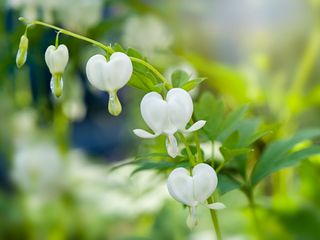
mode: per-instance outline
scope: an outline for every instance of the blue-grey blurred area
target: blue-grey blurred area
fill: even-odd
[[[0,239],[45,239],[178,240],[204,240],[215,239],[209,212],[204,207],[198,210],[199,225],[192,232],[186,227],[187,209],[170,198],[166,188],[166,173],[153,170],[133,173],[136,169],[129,163],[120,168],[110,168],[124,161],[128,162],[146,152],[162,152],[165,148],[163,138],[155,140],[143,140],[134,135],[132,130],[136,128],[147,128],[140,115],[140,102],[145,92],[126,86],[118,91],[123,111],[117,118],[108,114],[108,94],[97,89],[88,82],[85,70],[88,58],[103,51],[89,43],[61,34],[60,42],[68,46],[70,57],[64,76],[63,96],[57,100],[52,94],[50,88],[51,75],[45,63],[44,54],[48,46],[55,43],[56,31],[40,26],[33,26],[28,31],[29,44],[27,61],[21,69],[16,68],[16,56],[20,38],[26,26],[17,19],[22,15],[28,22],[37,19],[95,39],[107,45],[118,43],[125,48],[135,48],[168,79],[176,69],[182,69],[193,77],[205,77],[203,84],[190,92],[195,102],[203,92],[209,91],[222,100],[228,110],[250,103],[251,115],[274,127],[277,133],[259,145],[263,146],[272,140],[288,136],[303,127],[319,127],[320,105],[319,62],[320,40],[319,22],[320,0],[313,0],[122,0],[1,0],[0,7]],[[265,239],[292,239],[315,240],[319,238],[320,212],[319,180],[320,162],[317,157],[301,164],[296,170],[285,170],[274,178],[269,179],[257,192],[257,205],[261,207],[258,213],[268,233]],[[245,197],[238,189],[220,197],[228,208],[218,214],[224,239],[255,239],[255,231]],[[214,151],[204,143],[203,148],[205,153]]]

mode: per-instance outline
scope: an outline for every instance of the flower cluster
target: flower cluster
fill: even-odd
[[[193,113],[193,101],[189,93],[181,87],[176,87],[172,88],[172,84],[167,80],[149,64],[138,58],[140,63],[151,69],[165,84],[166,89],[163,89],[164,94],[162,95],[157,92],[149,92],[143,98],[140,105],[141,114],[143,119],[152,132],[141,129],[134,129],[133,133],[139,137],[148,139],[157,137],[161,135],[166,135],[166,147],[168,155],[173,158],[177,157],[179,153],[178,143],[176,137],[181,138],[187,146],[184,135],[201,129],[206,123],[203,119],[194,123],[192,119]],[[210,165],[204,163],[200,163],[192,168],[192,176],[189,175],[189,171],[184,168],[177,168],[170,173],[167,183],[168,191],[173,198],[186,205],[190,208],[190,214],[187,221],[188,227],[192,228],[197,224],[196,209],[197,205],[203,205],[211,209],[217,210],[226,207],[221,203],[205,203],[216,189],[218,181],[216,173]],[[138,59],[130,57],[122,52],[114,52],[111,47],[108,55],[97,54],[91,57],[86,64],[86,72],[89,82],[96,88],[109,94],[108,110],[112,115],[117,116],[121,113],[122,107],[117,95],[117,91],[126,85],[131,78],[134,70],[132,62]],[[52,75],[51,82],[51,89],[53,94],[57,97],[62,96],[63,82],[63,75],[69,59],[69,50],[64,44],[58,45],[58,33],[55,46],[52,45],[48,47],[45,53],[45,61]],[[19,48],[16,59],[17,67],[22,67],[26,60],[28,45],[28,40],[25,33],[21,38]],[[201,162],[200,158],[194,162]]]

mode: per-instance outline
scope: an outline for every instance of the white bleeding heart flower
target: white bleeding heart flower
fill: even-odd
[[[206,122],[207,121],[201,120],[195,123],[188,129],[185,127],[192,117],[193,109],[193,102],[188,92],[180,88],[173,88],[167,92],[166,100],[164,100],[160,94],[156,92],[151,92],[145,95],[142,100],[140,106],[142,116],[147,125],[151,128],[154,133],[153,134],[141,129],[137,129],[133,130],[136,135],[142,138],[154,138],[162,134],[167,135],[166,143],[168,154],[173,158],[177,156],[178,152],[178,147],[176,139],[173,135],[178,131],[185,133],[192,132],[198,130],[203,127]]]
[[[63,75],[65,68],[68,62],[69,56],[68,48],[64,45],[63,44],[56,47],[52,45],[48,47],[45,53],[45,60],[50,72],[52,75],[50,86],[53,93],[56,97],[60,97],[62,95],[63,83],[62,75]]]
[[[168,178],[167,183],[167,187],[170,194],[174,199],[190,207],[190,212],[189,216],[187,220],[187,225],[191,228],[195,227],[197,223],[196,210],[197,205],[203,205],[211,209],[219,210],[225,208],[225,204],[218,202],[207,204],[206,201],[212,194],[215,190],[218,183],[218,179],[215,170],[209,165],[204,163],[200,163],[195,166],[192,171],[192,176],[190,176],[190,172],[186,169],[181,167],[176,169],[171,172]]]
[[[107,61],[106,57],[100,54],[95,55],[90,58],[87,63],[86,67],[86,71],[89,82],[95,87],[103,91],[107,91],[109,94],[109,102],[108,107],[111,114],[116,116],[120,114],[122,109],[121,105],[117,96],[117,90],[125,86],[130,79],[133,71],[133,67],[132,63],[130,59],[126,54],[119,52],[114,52],[110,57],[111,60]]]

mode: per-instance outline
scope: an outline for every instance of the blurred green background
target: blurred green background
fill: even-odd
[[[95,47],[67,36],[61,36],[60,41],[69,47],[70,59],[64,77],[64,96],[59,101],[55,100],[50,91],[50,74],[44,61],[44,52],[54,41],[56,32],[38,26],[28,30],[29,43],[28,58],[24,68],[17,70],[15,63],[15,57],[24,27],[17,19],[22,16],[29,20],[39,19],[90,37],[106,44],[119,42],[122,46],[136,48],[167,77],[178,67],[195,76],[207,77],[207,81],[191,93],[196,101],[200,93],[206,90],[213,92],[230,110],[249,102],[251,116],[258,117],[267,125],[273,127],[273,132],[259,142],[261,148],[271,141],[289,136],[300,129],[307,127],[320,127],[320,74],[319,70],[320,30],[320,0],[153,0],[147,1],[97,0],[1,0],[0,5],[0,74],[0,239],[110,239],[125,240],[129,239],[176,240],[183,239],[198,240],[215,239],[208,211],[204,207],[199,209],[201,221],[195,230],[191,231],[185,225],[187,212],[181,205],[170,198],[165,185],[166,175],[153,171],[144,171],[131,175],[134,168],[131,164],[110,172],[110,166],[132,158],[145,148],[131,131],[143,123],[139,113],[139,104],[144,92],[126,87],[120,90],[119,96],[123,104],[123,112],[117,119],[107,113],[107,94],[98,91],[88,84],[85,73],[85,65],[90,56],[101,51]],[[267,234],[266,239],[288,239],[315,240],[320,239],[320,158],[314,157],[303,162],[294,169],[286,169],[270,177],[257,187],[256,198],[261,227]],[[255,239],[254,230],[246,199],[240,191],[234,190],[222,196],[221,201],[227,205],[228,209],[218,212],[224,239]]]

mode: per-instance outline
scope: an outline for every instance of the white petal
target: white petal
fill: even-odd
[[[169,108],[169,118],[170,122],[180,130],[184,130],[186,125],[189,121],[191,118],[193,111],[193,103],[191,97],[188,92],[180,88],[172,88],[167,94],[166,100],[167,100]]]
[[[147,125],[157,134],[161,134],[166,127],[168,123],[168,118],[167,103],[163,100],[161,95],[155,92],[151,92],[147,94],[146,94],[143,98],[140,105],[141,113],[142,116]]]
[[[200,120],[195,123],[188,129],[183,132],[186,132],[188,133],[196,131],[202,128],[206,123],[206,121],[204,120]]]
[[[51,74],[62,73],[63,73],[67,64],[69,57],[68,49],[64,44],[60,45],[56,48],[56,47],[52,45],[48,47],[45,53],[45,60],[48,67],[51,73]]]
[[[189,214],[187,218],[187,226],[192,230],[198,223],[196,212],[196,207],[191,207],[190,210]]]
[[[133,131],[135,135],[139,136],[137,137],[146,138],[154,138],[158,136],[157,134],[152,134],[142,129],[134,129]]]
[[[107,63],[106,60],[105,56],[104,56],[100,54],[96,54],[89,59],[86,65],[86,71],[87,77],[89,81],[92,85],[100,90],[105,91],[109,91],[109,89],[107,89],[106,80],[107,82],[107,76],[104,75],[104,67],[105,69]]]
[[[168,154],[173,158],[175,158],[177,156],[178,152],[178,146],[176,138],[172,135],[168,135],[166,139],[166,146]]]
[[[192,171],[194,188],[193,186],[194,196],[195,200],[196,200],[200,203],[204,203],[212,194],[216,188],[217,184],[218,181],[217,176],[213,168],[209,165],[204,163],[200,163],[194,167]]]
[[[120,52],[116,52],[111,55],[110,60],[108,63],[108,70],[104,72],[106,73],[104,74],[108,75],[108,88],[112,90],[114,90],[122,88],[130,79],[133,71],[133,67],[132,63],[130,59],[126,54]]]
[[[211,209],[220,210],[226,208],[226,207],[223,203],[219,202],[217,202],[215,203],[207,204],[206,206]]]
[[[179,167],[172,171],[168,178],[167,183],[167,187],[170,194],[174,199],[189,206],[196,206],[197,204],[198,203],[194,200],[193,193],[193,181],[191,176],[190,176],[188,171],[184,168]]]
[[[98,54],[91,57],[88,62],[86,67],[86,71],[88,79],[92,85],[101,90],[111,92],[119,89],[123,87],[129,80],[132,75],[133,69],[132,63],[129,57],[125,54],[120,52],[116,52],[111,55],[109,63],[103,55]]]

